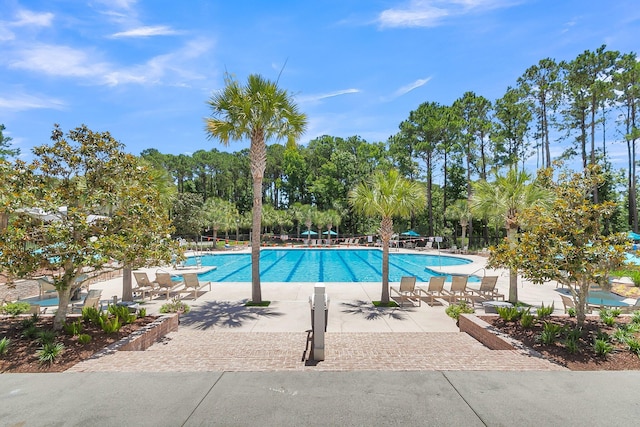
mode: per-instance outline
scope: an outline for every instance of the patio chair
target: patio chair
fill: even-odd
[[[471,292],[472,294],[482,298],[492,300],[496,300],[501,299],[503,302],[505,299],[505,295],[495,290],[496,284],[497,284],[498,276],[484,276],[481,280],[480,288],[478,290],[469,288],[467,290]]]
[[[166,299],[168,300],[171,293],[176,291],[183,285],[183,281],[174,281],[170,273],[164,272],[156,272],[156,277],[155,282],[157,285],[157,287],[151,291],[151,295],[166,294]]]
[[[46,297],[53,297],[54,292],[57,296],[57,290],[55,286],[53,281],[47,276],[36,277],[39,287],[39,298],[42,299],[45,297],[45,294],[50,294]]]
[[[193,293],[195,301],[198,296],[198,292],[202,289],[207,286],[209,287],[209,291],[211,291],[211,281],[204,282],[200,282],[198,277],[196,273],[186,273],[182,275],[184,282],[184,288],[179,292]]]
[[[94,289],[95,290],[89,290],[88,293],[83,302],[77,303],[72,304],[71,312],[74,313],[82,312],[83,308],[91,307],[95,308],[100,311],[101,311],[100,301],[102,290],[98,290]]]
[[[390,287],[390,290],[398,294],[400,298],[400,302],[401,308],[404,304],[404,299],[411,299],[412,296],[418,300],[418,304],[421,305],[421,300],[419,292],[415,290],[416,280],[416,276],[404,276],[401,278],[400,287]]]
[[[131,288],[133,293],[138,293],[142,296],[143,300],[148,292],[151,298],[151,292],[156,289],[156,284],[150,281],[146,272],[133,272],[134,277],[136,282],[136,286]]]
[[[436,297],[447,297],[447,295],[444,291],[445,276],[431,276],[429,282],[427,289],[418,288],[419,292],[430,298],[430,300],[428,304],[433,305]]]
[[[575,309],[575,306],[573,298],[567,295],[565,295],[561,294],[560,296],[563,303],[564,309],[564,314],[568,314],[569,309],[571,308]],[[594,306],[590,304],[587,304],[586,308],[586,312],[588,313],[592,313]]]
[[[622,307],[620,307],[622,313],[629,314],[633,313],[636,311],[640,311],[640,298],[638,298],[634,304]]]
[[[473,295],[467,288],[468,276],[460,275],[453,275],[452,278],[451,287],[449,291],[445,290],[443,291],[449,298],[450,303],[454,302],[460,299],[467,301],[473,300]]]

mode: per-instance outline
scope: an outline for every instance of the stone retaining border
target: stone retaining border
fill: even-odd
[[[95,359],[120,351],[143,351],[162,338],[167,334],[178,330],[179,318],[179,314],[167,314],[160,317],[137,331],[97,352],[88,359]]]

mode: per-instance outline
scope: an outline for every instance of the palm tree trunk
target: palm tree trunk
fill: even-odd
[[[509,276],[509,296],[508,301],[513,304],[517,303],[518,299],[517,276],[517,270],[510,269]],[[507,238],[511,245],[515,245],[516,236],[517,232],[517,227],[509,226],[510,222],[511,221],[507,220]]]
[[[252,223],[252,233],[251,242],[252,246],[251,250],[252,272],[252,302],[257,303],[262,302],[261,292],[260,271],[261,231],[262,201],[262,178],[254,176],[253,181],[253,191],[254,195],[253,200]]]
[[[390,299],[389,288],[389,244],[393,231],[393,223],[391,218],[383,218],[381,222],[380,236],[381,236],[383,250],[382,269],[382,285],[381,304],[383,305],[388,304]]]

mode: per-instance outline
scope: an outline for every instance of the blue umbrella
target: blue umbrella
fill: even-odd
[[[332,235],[337,235],[337,233],[332,230],[330,231],[326,231],[321,234],[325,235],[329,234]]]
[[[409,230],[407,231],[402,233],[402,235],[407,236],[415,237],[419,237],[420,235],[414,231],[413,230]]]
[[[303,235],[317,235],[317,233],[313,231],[309,230],[306,231],[301,233]]]
[[[640,234],[636,233],[632,231],[629,231],[628,236],[629,239],[636,240],[640,240]]]

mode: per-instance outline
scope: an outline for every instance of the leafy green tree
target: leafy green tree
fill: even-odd
[[[474,190],[470,205],[471,211],[483,216],[489,216],[502,217],[506,228],[508,245],[516,246],[517,235],[520,224],[519,213],[529,207],[548,205],[551,199],[550,193],[536,182],[532,182],[529,174],[523,171],[519,172],[511,168],[505,176],[496,175],[495,182],[489,182],[482,180],[474,183]],[[517,287],[517,269],[511,269],[510,276],[509,301],[515,304],[518,300]]]
[[[250,75],[246,85],[242,85],[227,74],[224,89],[213,95],[208,102],[212,110],[212,118],[206,119],[206,129],[209,137],[219,139],[225,146],[232,140],[250,139],[250,149],[249,153],[253,183],[252,266],[252,302],[259,304],[262,300],[260,278],[260,241],[262,205],[262,187],[266,164],[266,141],[272,138],[279,139],[295,139],[304,133],[307,122],[306,115],[299,112],[289,93],[279,88],[277,83],[269,81],[258,75]]]
[[[522,76],[518,78],[518,86],[530,97],[532,101],[530,105],[532,110],[533,116],[536,120],[536,136],[540,141],[539,146],[541,150],[542,167],[551,167],[550,133],[554,122],[555,113],[559,107],[562,94],[562,79],[560,66],[556,61],[550,58],[546,58],[539,61],[539,63],[528,68]]]
[[[108,132],[96,133],[83,126],[69,131],[66,137],[56,124],[52,133],[52,145],[44,145],[33,148],[34,160],[30,165],[17,160],[11,169],[3,164],[3,181],[10,183],[1,188],[9,193],[1,195],[11,218],[8,227],[0,232],[0,269],[13,277],[29,277],[42,269],[51,273],[59,296],[59,306],[54,318],[54,329],[59,330],[64,324],[71,295],[93,275],[105,270],[117,268],[112,261],[117,261],[119,265],[156,265],[170,261],[172,255],[180,250],[170,235],[171,230],[167,212],[159,207],[161,201],[148,168],[135,157],[122,151],[123,145],[112,138]]]
[[[554,198],[550,206],[534,205],[522,210],[518,216],[524,230],[515,243],[507,240],[493,248],[488,264],[491,267],[505,267],[519,271],[525,277],[538,284],[552,279],[567,286],[575,302],[578,328],[584,324],[590,285],[595,284],[605,288],[609,287],[609,272],[622,264],[625,258],[626,233],[620,233],[607,235],[603,235],[603,222],[615,209],[615,204],[611,202],[594,203],[591,199],[593,188],[601,184],[603,177],[597,167],[588,167],[584,172],[561,175],[557,184],[553,185]],[[546,172],[543,180],[550,183],[550,172]]]
[[[416,182],[409,181],[402,177],[397,170],[392,169],[387,172],[380,171],[373,174],[368,181],[358,184],[349,194],[349,202],[357,210],[367,216],[381,218],[379,232],[382,242],[383,253],[382,266],[382,291],[381,300],[382,304],[389,304],[389,243],[393,233],[393,217],[408,217],[417,210],[424,208],[426,201],[425,192],[423,186]]]
[[[206,220],[203,216],[203,204],[202,195],[188,192],[178,194],[173,204],[172,211],[172,223],[175,229],[175,234],[182,237],[188,238],[192,238],[197,241],[203,228],[206,224]]]
[[[11,144],[12,138],[4,135],[3,132],[6,128],[5,128],[4,124],[0,124],[0,159],[4,159],[8,156],[16,156],[20,154],[20,148],[11,148]]]
[[[518,170],[518,161],[523,162],[522,169],[524,169],[524,163],[531,155],[526,138],[529,131],[529,124],[532,118],[529,104],[524,98],[524,93],[519,89],[508,88],[504,96],[496,101],[494,105],[496,122],[494,124],[494,129],[492,133],[492,138],[495,143],[495,155],[498,165],[512,167]]]
[[[207,225],[210,226],[213,231],[213,241],[214,247],[216,246],[218,230],[222,229],[228,232],[230,229],[235,228],[235,216],[237,212],[235,205],[225,200],[218,198],[210,198],[204,203],[203,210],[203,215]]]

